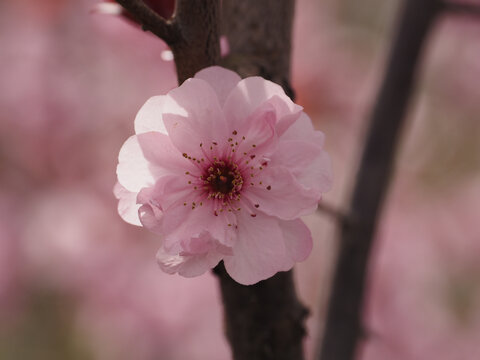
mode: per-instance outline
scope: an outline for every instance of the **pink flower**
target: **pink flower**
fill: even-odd
[[[290,270],[295,262],[302,261],[309,255],[312,247],[312,238],[309,230],[299,217],[314,212],[323,193],[330,189],[332,173],[329,156],[323,149],[324,134],[314,129],[308,116],[287,97],[280,86],[259,77],[241,78],[234,72],[218,67],[211,67],[203,70],[166,95],[153,97],[140,109],[135,120],[135,135],[127,140],[120,151],[117,170],[118,180],[115,190],[119,203],[119,214],[128,222],[145,227],[161,235],[163,240],[157,258],[163,271],[189,277],[197,276],[214,267],[222,260],[231,277],[241,284],[252,284],[272,276],[277,272]]]

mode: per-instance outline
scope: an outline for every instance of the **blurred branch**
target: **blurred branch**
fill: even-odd
[[[176,42],[180,37],[180,32],[177,26],[177,23],[165,19],[159,15],[149,7],[141,0],[115,0],[134,17],[137,22],[141,24],[143,29],[151,32],[163,40],[170,45]]]
[[[219,34],[219,22],[220,0],[177,0],[175,13],[171,20],[167,20],[156,13],[141,0],[115,0],[121,5],[141,24],[144,29],[150,31],[166,42],[171,48],[174,55],[177,74],[179,84],[191,77],[198,71],[204,68],[218,63],[220,57]]]
[[[480,16],[480,5],[476,4],[468,3],[454,2],[450,1],[446,1],[442,4],[444,5],[444,10],[455,14],[471,16]]]
[[[340,221],[346,218],[346,214],[343,213],[343,211],[339,210],[330,204],[326,203],[322,200],[318,205],[317,211],[321,213],[325,214],[337,221]]]
[[[371,118],[371,122],[358,172],[348,215],[341,223],[341,238],[340,251],[329,302],[326,327],[319,359],[324,360],[354,360],[357,343],[362,334],[361,320],[367,269],[378,216],[390,181],[397,141],[404,122],[408,102],[414,84],[415,72],[425,38],[437,15],[442,8],[442,2],[438,0],[406,0],[382,85]]]
[[[225,323],[227,335],[235,360],[303,360],[302,340],[305,333],[304,322],[308,312],[298,299],[295,290],[292,271],[278,273],[273,277],[250,286],[244,286],[237,283],[229,277],[222,263],[215,268],[215,272],[219,278],[225,311]],[[289,80],[291,38],[294,4],[294,0],[244,0],[240,1],[223,0],[223,30],[229,41],[230,55],[223,60],[223,65],[237,71],[242,77],[260,75],[283,85],[287,93],[292,95]]]

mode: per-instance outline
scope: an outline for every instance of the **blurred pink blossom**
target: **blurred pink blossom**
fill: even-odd
[[[98,359],[152,359],[162,354],[171,359],[191,358],[197,355],[207,358],[220,360],[227,357],[228,349],[221,328],[221,309],[218,298],[212,296],[215,292],[215,280],[212,275],[193,281],[179,281],[159,272],[154,260],[151,255],[155,245],[153,237],[138,239],[138,230],[125,225],[112,210],[112,206],[88,191],[77,187],[52,189],[32,199],[26,212],[19,244],[23,249],[23,267],[28,269],[29,277],[58,293],[72,296],[77,306],[76,327],[84,336]],[[180,337],[186,341],[187,345],[178,347]],[[211,346],[200,346],[199,341]],[[204,311],[197,312],[199,305]]]
[[[385,359],[400,360],[434,359],[439,360],[469,360],[480,358],[480,267],[478,260],[480,253],[480,230],[477,225],[480,194],[477,178],[458,191],[434,198],[415,195],[405,198],[405,192],[394,192],[395,205],[388,210],[379,235],[380,242],[371,271],[372,280],[366,315],[368,337],[361,358],[365,360],[381,360]]]
[[[242,80],[236,73],[219,67],[212,67],[200,71],[197,75],[166,95],[151,98],[140,110],[135,120],[136,135],[129,138],[120,150],[116,194],[119,199],[119,212],[126,221],[143,226],[164,237],[157,259],[164,271],[190,277],[202,274],[223,259],[228,273],[241,284],[252,284],[269,277],[279,271],[289,270],[295,262],[304,260],[311,251],[312,243],[310,231],[298,217],[314,212],[323,192],[329,191],[332,176],[329,157],[323,149],[324,134],[314,130],[307,115],[287,97],[280,86],[259,77],[253,77]]]

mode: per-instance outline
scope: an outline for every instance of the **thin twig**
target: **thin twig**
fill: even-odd
[[[142,0],[115,0],[131,14],[139,24],[141,24],[143,29],[151,32],[166,42],[167,44],[171,45],[178,41],[181,36],[180,31],[175,21],[167,20],[162,17],[145,4]]]
[[[355,358],[356,345],[362,334],[361,318],[363,306],[367,268],[378,216],[390,181],[397,141],[404,122],[408,101],[414,84],[415,72],[423,44],[430,28],[442,7],[441,0],[407,0],[394,43],[386,72],[371,119],[371,123],[357,176],[350,208],[350,215],[342,221],[340,251],[329,302],[326,326],[319,360],[351,360]]]

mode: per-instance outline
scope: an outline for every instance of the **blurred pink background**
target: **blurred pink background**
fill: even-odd
[[[112,191],[118,152],[124,140],[133,132],[133,119],[140,106],[152,95],[162,94],[177,85],[173,63],[161,59],[166,46],[159,40],[118,17],[89,13],[96,0],[0,1],[0,360],[49,359],[142,360],[165,359],[230,359],[230,352],[222,332],[222,309],[216,280],[211,273],[191,280],[162,273],[154,262],[158,239],[146,231],[126,224],[118,217]],[[384,208],[370,271],[371,276],[365,316],[366,337],[357,357],[363,360],[479,360],[480,354],[480,181],[480,21],[475,18],[443,16],[429,38],[418,87],[410,107],[409,119],[397,157],[395,179]],[[295,22],[292,76],[298,101],[327,137],[327,148],[334,160],[335,187],[325,198],[325,203],[341,210],[346,206],[362,144],[367,119],[383,69],[399,0],[298,0]],[[337,246],[335,220],[320,211],[305,219],[314,234],[314,250],[310,258],[295,269],[300,297],[311,309],[305,346],[308,359],[314,358],[316,340],[321,336],[326,303]]]

